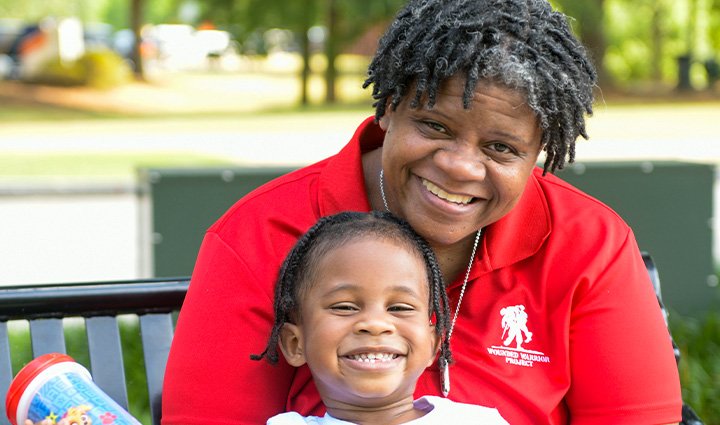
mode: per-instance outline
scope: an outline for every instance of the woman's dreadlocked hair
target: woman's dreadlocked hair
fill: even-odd
[[[318,264],[325,254],[350,241],[371,237],[394,242],[420,257],[424,260],[429,290],[430,311],[435,317],[435,331],[441,338],[440,357],[450,363],[451,359],[448,334],[450,325],[449,304],[442,275],[434,253],[426,241],[422,238],[403,220],[387,212],[374,211],[369,213],[345,212],[322,218],[299,239],[286,258],[282,266],[276,283],[274,301],[274,311],[275,319],[266,348],[260,355],[251,355],[251,359],[256,360],[266,359],[274,365],[278,360],[278,343],[281,329],[286,322],[295,323],[300,315],[301,301],[312,285],[318,271]]]
[[[542,146],[546,153],[544,172],[563,168],[567,160],[573,163],[577,136],[588,138],[585,127],[585,114],[592,115],[593,91],[597,78],[596,72],[583,47],[573,35],[564,15],[553,10],[547,0],[410,0],[381,39],[363,87],[373,85],[377,121],[384,115],[388,102],[394,110],[414,86],[415,93],[407,97],[412,108],[421,107],[424,101],[429,109],[434,106],[440,84],[454,75],[465,75],[466,80],[462,105],[468,109],[478,81],[486,81],[502,84],[523,94],[538,118],[543,131]]]

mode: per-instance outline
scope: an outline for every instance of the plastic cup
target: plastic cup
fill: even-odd
[[[8,418],[13,425],[23,425],[28,418],[34,423],[50,418],[53,423],[59,423],[65,418],[67,425],[141,425],[138,421],[105,393],[94,383],[88,370],[67,355],[58,353],[51,353],[37,357],[20,370],[10,385],[6,398],[6,410]]]

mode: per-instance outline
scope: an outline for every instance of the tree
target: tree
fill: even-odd
[[[651,27],[651,50],[652,54],[651,59],[651,71],[652,79],[656,82],[662,82],[662,62],[665,33],[664,26],[665,16],[667,12],[664,3],[660,0],[654,0],[651,5],[652,10]]]
[[[131,0],[130,25],[132,31],[134,35],[134,39],[132,53],[132,60],[134,64],[133,68],[136,79],[141,80],[145,80],[142,56],[142,38],[143,12],[144,0]]]
[[[359,2],[351,0],[324,0],[326,8],[326,24],[328,31],[326,46],[327,65],[326,74],[326,103],[332,103],[336,102],[336,94],[335,87],[338,74],[335,61],[339,53],[366,31],[379,22],[388,21],[405,2],[404,0],[376,0],[368,2]]]
[[[320,0],[295,0],[290,2],[279,0],[209,0],[204,3],[203,17],[213,22],[217,25],[232,29],[234,36],[240,39],[244,38],[255,32],[260,32],[272,28],[285,28],[293,32],[299,44],[303,64],[300,72],[301,88],[301,104],[305,105],[309,102],[308,95],[308,89],[310,74],[310,48],[308,38],[308,30],[320,21],[318,4]]]
[[[602,87],[610,87],[614,85],[614,82],[604,67],[604,59],[607,46],[604,23],[605,14],[604,7],[604,0],[586,0],[582,1],[574,0],[556,0],[555,2],[563,11],[566,14],[573,18],[572,22],[573,28],[586,47],[597,68],[599,84]]]

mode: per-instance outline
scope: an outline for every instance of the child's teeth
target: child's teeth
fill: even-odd
[[[388,353],[364,353],[362,354],[358,354],[350,356],[351,359],[362,362],[373,363],[377,361],[386,362],[384,361],[389,361],[397,357],[397,355]]]

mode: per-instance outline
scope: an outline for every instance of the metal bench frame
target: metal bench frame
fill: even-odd
[[[152,420],[152,425],[160,425],[162,385],[167,358],[174,331],[172,314],[180,309],[189,283],[189,278],[130,281],[0,287],[0,390],[3,396],[0,405],[0,425],[9,425],[5,409],[4,397],[13,377],[7,321],[12,320],[28,320],[33,357],[52,352],[66,353],[63,317],[80,317],[84,319],[88,342],[91,372],[94,382],[122,406],[128,409],[128,400],[117,315],[134,314],[139,317],[141,337]]]

